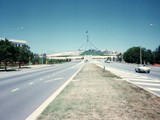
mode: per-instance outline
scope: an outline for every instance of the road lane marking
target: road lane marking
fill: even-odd
[[[148,80],[138,79],[134,79],[132,77],[130,81],[134,81],[132,82],[137,81],[150,82],[154,82],[157,83],[155,82],[160,83],[160,81],[156,80]]]
[[[44,81],[44,83],[51,82],[63,79],[64,78],[55,78],[55,79]]]
[[[160,91],[160,88],[148,88],[147,86],[147,89],[154,91]]]
[[[29,116],[24,120],[36,120],[37,118],[44,110],[56,97],[70,82],[72,79],[73,81],[73,78],[77,75],[79,71],[83,68],[84,64],[69,78],[59,89],[56,90],[58,91],[55,92],[43,103]]]
[[[19,88],[14,88],[16,89],[11,90],[11,92],[15,92],[19,90]]]
[[[30,82],[29,85],[35,84],[34,83],[34,82]]]
[[[129,82],[130,83],[131,83],[151,93],[155,95],[160,97],[160,94],[155,92],[159,92],[160,90],[160,88],[152,88],[155,87],[160,87],[160,83],[159,78],[151,78],[147,76],[143,76],[143,73],[142,75],[137,73],[135,74],[130,74],[126,72],[128,71],[123,72],[123,71],[112,69],[107,69],[109,68],[105,69],[115,74],[116,75],[120,76],[121,78]],[[96,64],[96,65],[101,67],[102,69],[103,67],[103,66],[99,64],[94,63]],[[143,83],[144,82],[146,83]]]
[[[160,84],[153,83],[149,83],[137,82],[133,82],[136,84],[141,85],[145,85],[156,86],[160,86]]]
[[[42,79],[41,77],[40,81],[44,80]]]
[[[148,79],[148,77],[142,76],[130,75],[124,75],[121,73],[117,73],[118,75],[124,78],[129,78],[142,79]],[[125,73],[124,72],[124,74],[125,74]]]

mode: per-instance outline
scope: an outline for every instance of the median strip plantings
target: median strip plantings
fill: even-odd
[[[123,80],[109,72],[104,70],[97,66],[93,64],[87,63],[85,66],[70,83],[56,98],[45,110],[39,117],[38,120],[114,120],[131,120],[135,119],[148,120],[158,120],[160,117],[160,98],[154,95]]]

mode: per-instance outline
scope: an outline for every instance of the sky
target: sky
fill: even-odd
[[[136,46],[141,46],[154,51],[160,44],[160,0],[0,0],[0,38],[4,37],[9,38],[21,40],[26,40],[28,45],[33,53],[51,53],[65,51],[78,50],[86,41],[86,31],[88,31],[89,41],[97,48],[101,50],[105,50],[105,49],[118,51],[119,52],[124,52],[131,47]]]

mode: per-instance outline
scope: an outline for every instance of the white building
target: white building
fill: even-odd
[[[28,43],[24,40],[19,40],[7,38],[7,40],[8,40],[16,46],[20,46],[25,45]],[[0,40],[5,40],[5,38],[0,38]]]

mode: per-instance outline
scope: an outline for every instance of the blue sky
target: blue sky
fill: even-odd
[[[129,48],[135,46],[140,46],[144,47],[148,49],[155,50],[160,44],[160,0],[0,0],[0,37],[4,37],[4,35],[9,38],[19,39],[26,40],[32,51],[36,53],[49,53],[62,51],[77,50],[86,40],[86,31],[89,30],[89,39],[97,48],[102,50],[106,49],[119,51],[122,52],[126,51]],[[23,30],[17,29],[21,27],[25,28]]]

